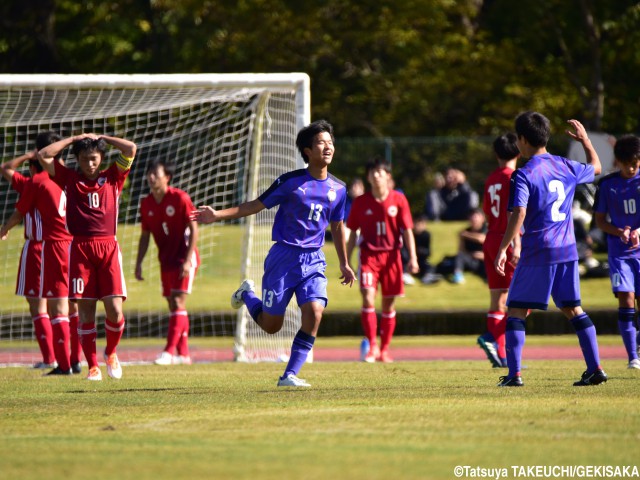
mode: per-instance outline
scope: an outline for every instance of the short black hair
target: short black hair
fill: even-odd
[[[518,115],[515,121],[515,129],[518,137],[524,137],[531,146],[539,148],[544,147],[547,145],[551,133],[550,122],[545,116],[538,112],[532,111],[528,111]]]
[[[335,141],[333,130],[333,126],[325,120],[318,120],[301,129],[298,133],[296,140],[296,145],[305,163],[310,162],[307,156],[304,152],[304,148],[311,148],[313,140],[317,134],[325,132],[330,134],[332,141]]]
[[[629,135],[624,135],[617,140],[614,147],[614,155],[616,160],[623,163],[632,163],[640,160],[640,139],[637,135],[627,134]]]
[[[174,176],[174,164],[167,162],[161,158],[155,158],[150,160],[146,167],[145,174],[146,175],[161,166],[168,177],[170,177],[170,181]]]
[[[106,142],[101,138],[95,140],[87,137],[77,141],[73,142],[72,148],[72,152],[75,157],[78,158],[80,154],[85,151],[91,152],[95,151],[99,152],[103,159],[106,152]]]
[[[387,173],[391,173],[391,167],[389,163],[383,158],[379,156],[375,156],[368,161],[365,166],[365,170],[367,177],[371,171],[380,168],[384,169]]]
[[[36,148],[38,151],[43,149],[48,146],[62,139],[61,135],[53,131],[41,131],[37,136],[35,142]],[[29,166],[35,168],[37,172],[42,172],[43,168],[38,160],[29,160]],[[62,156],[62,152],[59,152],[54,158],[57,162]]]
[[[493,143],[493,148],[496,155],[500,160],[507,161],[512,159],[518,157],[520,153],[516,143],[517,141],[517,137],[514,133],[510,132],[496,138]]]

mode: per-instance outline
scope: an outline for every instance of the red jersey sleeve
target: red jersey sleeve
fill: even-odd
[[[398,203],[400,207],[400,221],[399,227],[403,230],[413,229],[413,220],[408,201],[405,195],[398,192],[399,194]]]
[[[22,193],[26,185],[29,180],[29,178],[16,171],[12,177],[11,181],[11,185],[13,189],[19,193]]]
[[[24,217],[29,213],[34,206],[36,198],[36,189],[32,181],[28,181],[21,186],[20,197],[15,207],[20,213]]]

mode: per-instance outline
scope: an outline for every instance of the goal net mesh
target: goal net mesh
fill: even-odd
[[[43,130],[57,131],[64,137],[86,132],[125,138],[137,143],[138,153],[121,197],[119,213],[118,238],[123,255],[128,297],[124,304],[126,322],[125,337],[149,337],[158,339],[156,353],[162,350],[169,318],[168,305],[161,295],[157,251],[152,240],[143,264],[144,281],[136,281],[134,274],[140,229],[139,201],[150,193],[144,172],[149,161],[159,157],[174,163],[176,172],[170,184],[187,192],[195,205],[209,205],[218,210],[255,198],[280,175],[302,165],[295,146],[296,132],[307,120],[308,112],[301,111],[301,90],[295,81],[283,85],[261,84],[252,77],[243,85],[242,76],[235,76],[231,86],[226,76],[218,75],[223,81],[165,82],[160,85],[107,81],[102,84],[89,77],[87,82],[23,85],[13,82],[0,84],[0,135],[1,161],[5,162],[34,149],[36,135]],[[271,243],[271,228],[276,208],[239,221],[200,226],[198,245],[202,262],[187,303],[191,324],[191,336],[234,336],[236,359],[244,361],[275,361],[288,355],[292,339],[299,327],[299,310],[294,306],[287,311],[284,328],[276,335],[266,335],[252,321],[244,306],[238,313],[230,308],[230,296],[244,277],[254,279],[259,293],[263,262]],[[0,312],[0,363],[22,363],[37,349],[27,302],[14,294],[18,262],[23,242],[22,226],[17,226],[0,246],[2,260]],[[18,196],[3,179],[0,190],[3,223],[12,214]],[[98,323],[99,339],[104,337],[104,313],[99,302]],[[77,162],[68,148],[62,155],[73,169]],[[110,149],[103,165],[109,165],[115,160],[116,150]],[[28,176],[26,163],[18,172]]]

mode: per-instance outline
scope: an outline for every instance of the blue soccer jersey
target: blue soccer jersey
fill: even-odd
[[[330,173],[325,180],[319,180],[311,176],[306,168],[282,174],[258,199],[268,208],[279,206],[272,229],[272,241],[303,248],[321,248],[324,244],[325,232],[330,222],[343,221],[347,192],[346,185]]]
[[[609,215],[611,224],[616,227],[621,228],[628,226],[633,230],[640,228],[640,174],[636,174],[633,178],[627,179],[621,176],[619,172],[614,172],[600,180],[595,206],[595,212]],[[631,243],[626,244],[617,236],[607,235],[608,245],[608,255],[613,258],[627,259],[632,258],[640,258],[640,248],[632,248]]]
[[[578,259],[571,209],[577,184],[592,182],[595,178],[593,165],[585,164],[549,154],[533,156],[524,166],[514,172],[512,179],[512,191],[510,210],[514,207],[526,207],[520,263],[524,265],[539,265],[560,263],[574,261]]]

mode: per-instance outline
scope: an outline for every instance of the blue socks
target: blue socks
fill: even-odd
[[[257,297],[253,291],[246,291],[242,293],[242,298],[252,318],[259,324],[258,320],[259,316],[262,312],[263,308],[263,304],[261,300]]]
[[[571,319],[572,324],[575,328],[587,367],[587,370],[590,374],[600,367],[599,353],[595,328],[590,318],[585,312]]]
[[[299,330],[293,340],[290,358],[282,378],[286,377],[290,374],[297,375],[307,359],[308,354],[311,350],[315,341],[315,337],[308,334],[300,330]]]
[[[508,377],[511,378],[515,376],[520,375],[522,352],[525,342],[525,320],[513,317],[508,317],[507,319],[505,337],[507,359],[508,371]]]
[[[635,324],[635,308],[618,308],[618,325],[620,334],[627,352],[629,361],[631,361],[638,358],[637,351],[637,332]]]

